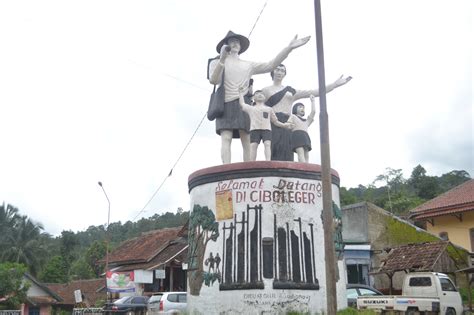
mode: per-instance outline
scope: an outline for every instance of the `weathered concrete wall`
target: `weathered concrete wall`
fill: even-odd
[[[387,256],[385,249],[391,248],[412,243],[419,243],[439,241],[439,237],[427,231],[421,229],[393,215],[389,212],[373,204],[366,202],[356,204],[347,206],[342,208],[343,232],[343,236],[344,242],[349,243],[358,242],[370,244],[371,248],[371,271],[377,270]],[[463,266],[464,260],[462,250],[455,250],[451,258],[449,258],[448,252],[442,256],[434,271],[445,272],[451,271],[455,269],[452,259],[458,260],[459,266]],[[373,286],[379,289],[388,290],[390,287],[390,278],[385,274],[376,274],[372,276],[373,282]],[[394,274],[393,279],[393,289],[397,290],[401,290],[405,272],[401,271]],[[464,281],[462,277],[458,277],[458,282]],[[363,220],[366,220],[366,224],[364,224]]]
[[[389,230],[389,220],[392,220],[392,215],[383,209],[367,202],[369,230],[369,239],[374,251],[372,255],[372,268],[376,269],[381,266],[383,260],[387,254],[384,250],[385,248],[389,248],[396,245],[402,245],[400,244],[395,244],[390,235]],[[385,274],[381,274],[377,275],[374,275],[374,285],[376,288],[388,290],[390,287],[390,278]],[[396,272],[392,279],[393,283],[392,284],[394,290],[401,290],[402,285],[405,274],[404,272]]]
[[[324,313],[326,308],[324,237],[321,218],[322,206],[322,195],[319,166],[299,163],[269,162],[254,162],[237,165],[223,166],[201,171],[190,177],[191,214],[190,218],[189,251],[194,260],[189,262],[188,280],[188,311],[192,314],[284,314],[289,311]],[[346,307],[345,284],[345,268],[343,262],[338,261],[339,279],[337,286],[338,309]],[[339,206],[339,194],[338,179],[333,175],[332,193],[334,202]],[[240,169],[249,165],[253,163],[253,169]]]
[[[360,204],[351,205],[350,209],[343,207],[342,210],[342,222],[343,228],[342,233],[343,239],[345,243],[365,243],[369,242],[369,237],[368,216],[366,203],[358,203]]]

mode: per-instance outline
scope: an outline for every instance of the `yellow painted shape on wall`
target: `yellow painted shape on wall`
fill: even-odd
[[[215,193],[216,207],[216,217],[217,221],[225,220],[228,219],[232,219],[234,213],[233,209],[232,190],[223,190],[225,191],[220,191]]]

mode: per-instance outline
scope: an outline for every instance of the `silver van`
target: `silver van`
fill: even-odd
[[[163,292],[151,296],[148,302],[148,315],[174,314],[180,314],[186,312],[187,302],[187,292]]]

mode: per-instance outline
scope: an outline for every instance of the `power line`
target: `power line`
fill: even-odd
[[[159,186],[155,191],[151,197],[143,207],[132,220],[133,221],[142,213],[144,212],[146,208],[149,204],[154,198],[166,181],[172,174],[173,171],[175,167],[178,163],[190,144],[199,129],[207,115],[207,112],[202,118],[197,127],[193,133],[191,137],[187,143],[168,174],[163,180],[161,184]]]
[[[204,88],[201,86],[195,84],[183,79],[173,75],[166,73],[162,73],[164,72],[160,73],[159,74],[173,79],[180,82],[184,83],[188,85],[207,92],[211,92],[209,88]],[[149,70],[155,70],[155,67],[148,65],[143,64],[131,59],[128,59],[128,62],[132,63],[136,66]]]
[[[261,10],[252,28],[248,36],[250,38],[251,35],[253,31],[259,20],[259,19],[263,12],[267,4],[267,0],[264,4],[264,5]]]
[[[209,88],[207,89],[192,83],[188,81],[182,79],[178,77],[165,73],[160,73],[164,76],[165,76],[169,77],[178,81],[186,84],[201,90],[208,92],[210,92],[210,90]]]

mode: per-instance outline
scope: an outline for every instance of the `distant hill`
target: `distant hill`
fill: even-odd
[[[404,178],[401,169],[397,169],[387,168],[385,173],[376,177],[373,182],[365,186],[363,185],[353,188],[340,187],[341,206],[343,206],[363,201],[369,201],[386,210],[398,215],[406,215],[408,211],[425,202],[457,186],[471,178],[468,172],[461,170],[454,170],[440,176],[429,176],[421,165],[417,165],[413,170],[409,179]],[[376,184],[381,184],[381,186],[376,187]]]

